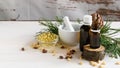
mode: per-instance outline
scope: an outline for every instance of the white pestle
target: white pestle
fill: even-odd
[[[72,25],[71,26],[71,22],[69,20],[68,16],[65,16],[63,19],[65,27],[63,28],[70,31],[75,31]]]

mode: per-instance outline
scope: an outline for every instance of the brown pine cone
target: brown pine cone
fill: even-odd
[[[101,29],[103,25],[103,20],[101,15],[97,13],[93,13],[95,14],[92,14],[92,29],[97,30]]]

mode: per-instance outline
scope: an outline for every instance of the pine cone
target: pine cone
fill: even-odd
[[[102,28],[103,24],[103,20],[101,15],[97,13],[93,13],[95,14],[92,14],[92,27],[91,28],[95,30],[98,30]]]

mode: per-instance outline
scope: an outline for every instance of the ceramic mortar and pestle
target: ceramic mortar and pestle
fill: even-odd
[[[63,19],[64,21],[63,25],[60,25],[58,29],[59,35],[61,41],[69,46],[75,46],[79,44],[80,34],[80,28],[82,25],[83,24],[75,23],[70,22],[68,17],[66,15]]]

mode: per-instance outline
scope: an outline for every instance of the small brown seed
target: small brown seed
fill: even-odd
[[[62,49],[63,49],[67,48],[64,46],[59,47]]]
[[[22,46],[21,51],[25,51],[25,47],[24,49]]]
[[[63,56],[59,56],[59,59],[63,59],[64,57]]]
[[[77,52],[73,49],[70,51],[75,52]]]
[[[38,49],[38,47],[33,47],[34,49]]]
[[[73,50],[68,51],[72,54],[74,54],[76,51],[72,49]]]
[[[68,51],[66,55],[71,55],[70,51],[69,53]]]
[[[42,49],[42,53],[47,53],[47,50],[46,49]]]

